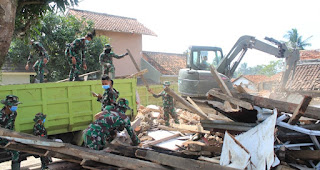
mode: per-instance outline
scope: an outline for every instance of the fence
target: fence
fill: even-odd
[[[162,106],[162,98],[155,98],[148,92],[146,87],[144,86],[138,86],[137,89],[140,99],[140,104],[145,106],[150,105],[157,105]],[[156,94],[162,91],[163,89],[163,85],[152,85],[150,86],[149,86],[155,94]],[[171,84],[170,88],[172,89],[176,92],[178,92],[178,84]]]
[[[49,135],[57,134],[81,130],[85,129],[92,121],[95,114],[100,111],[101,107],[100,103],[96,101],[96,98],[92,96],[91,91],[98,93],[103,93],[103,90],[101,86],[101,81],[96,80],[94,81],[73,82],[53,83],[32,84],[16,85],[12,85],[0,86],[0,99],[4,99],[6,95],[12,94],[17,95],[23,104],[19,105],[18,114],[15,123],[15,130],[20,132],[31,133],[34,124],[33,119],[36,113],[41,112],[47,115],[45,126]],[[129,100],[130,107],[134,109],[134,113],[136,113],[136,104],[135,100],[136,96],[136,79],[115,79],[115,87],[120,93],[120,97],[123,97]]]

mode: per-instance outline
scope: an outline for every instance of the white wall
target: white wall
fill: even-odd
[[[242,83],[243,85],[251,90],[258,91],[258,87],[250,81],[247,79],[243,77],[240,77],[240,78],[233,82],[233,84],[238,85],[240,85]]]
[[[13,75],[2,73],[2,79],[1,83],[2,85],[17,84],[29,84],[30,82],[30,75],[26,74],[20,75]]]

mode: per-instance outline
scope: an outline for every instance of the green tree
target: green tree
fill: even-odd
[[[39,24],[39,20],[49,11],[58,10],[65,11],[65,8],[69,6],[73,6],[78,4],[78,0],[0,0],[0,23],[1,27],[0,36],[0,67],[2,66],[5,60],[11,41],[13,37],[13,32],[17,36],[21,37],[27,35],[32,25]]]
[[[66,44],[70,43],[76,38],[83,36],[90,30],[94,27],[92,22],[81,19],[79,20],[73,16],[60,16],[54,13],[49,12],[41,20],[39,25],[35,25],[30,28],[35,32],[30,34],[35,40],[39,41],[43,44],[47,51],[50,57],[49,63],[47,65],[48,74],[47,77],[48,81],[55,81],[67,78],[70,70],[67,60],[64,53],[65,52]],[[109,41],[107,37],[103,36],[95,37],[89,45],[86,54],[86,60],[88,68],[87,72],[95,71],[100,68],[98,60],[99,55],[103,49],[103,45]],[[29,50],[28,46],[19,38],[15,38],[12,44],[8,53],[8,59],[14,63],[26,63],[27,58],[29,54]]]
[[[252,67],[248,67],[248,65],[247,63],[243,63],[241,64],[239,69],[235,72],[233,77],[235,78],[240,76],[243,75],[264,75],[271,76],[278,73],[282,71],[284,67],[284,63],[283,60],[279,60],[275,61],[270,61],[269,64],[265,65],[259,65]]]
[[[308,43],[308,42],[312,36],[308,37],[307,39],[303,40],[303,37],[300,35],[299,34],[296,28],[294,28],[290,30],[283,36],[288,40],[286,43],[288,47],[293,49],[304,50],[306,46],[311,46],[311,43]]]

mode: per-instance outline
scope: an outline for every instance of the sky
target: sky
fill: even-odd
[[[304,38],[313,37],[308,41],[313,45],[305,49],[320,49],[320,0],[314,0],[299,1],[295,0],[270,0],[266,1],[258,0],[115,0],[80,0],[79,5],[74,8],[85,10],[135,18],[144,25],[156,33],[158,37],[150,36],[143,36],[143,51],[151,51],[175,53],[183,53],[191,45],[217,46],[222,48],[224,54],[227,54],[239,37],[243,35],[251,35],[262,41],[266,36],[281,40],[286,40],[282,37],[293,28],[297,29],[299,34]],[[277,59],[275,57],[253,50],[247,52],[242,62],[247,62],[249,66],[254,66],[260,64],[268,64],[269,61]]]

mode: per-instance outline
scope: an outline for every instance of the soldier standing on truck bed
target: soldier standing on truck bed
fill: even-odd
[[[112,48],[109,44],[105,44],[104,51],[100,54],[99,58],[99,62],[101,66],[101,74],[104,75],[104,74],[109,75],[110,72],[111,74],[112,79],[116,78],[115,77],[115,68],[113,64],[113,58],[117,58],[118,59],[122,58],[127,55],[129,54],[127,53],[126,53],[122,55],[116,55],[116,54],[112,52]]]
[[[116,105],[116,101],[119,96],[119,92],[115,89],[113,87],[113,81],[109,76],[105,75],[103,75],[101,79],[102,83],[102,88],[105,89],[104,93],[103,95],[94,93],[92,93],[94,97],[97,97],[97,101],[100,102],[101,102],[102,108],[101,106],[101,111],[105,110],[109,110],[115,107]]]
[[[123,131],[125,127],[132,141],[132,145],[136,146],[139,145],[140,141],[134,132],[131,126],[129,118],[124,114],[129,107],[127,106],[128,102],[126,99],[123,103],[123,99],[122,99],[115,109],[110,110],[105,110],[94,122],[90,124],[86,130],[84,131],[84,135],[83,137],[85,146],[91,149],[98,150],[102,150],[106,144],[107,142],[111,142],[114,138],[117,132],[120,132]]]
[[[5,105],[0,112],[0,122],[1,128],[5,128],[10,130],[14,130],[14,125],[17,114],[18,103],[19,104],[21,104],[18,97],[13,95],[8,95],[5,100],[1,100],[1,103]],[[11,153],[12,159],[11,169],[14,170],[19,170],[20,168],[19,151],[10,150],[6,150]],[[0,139],[0,144],[2,145],[6,145],[8,142],[8,140],[1,138]]]
[[[163,102],[164,114],[165,125],[168,126],[169,126],[169,116],[170,114],[173,119],[174,117],[174,122],[177,124],[179,124],[179,119],[178,121],[177,115],[175,111],[174,105],[173,98],[163,90],[158,94],[154,94],[150,89],[148,90],[152,95],[153,93],[153,97],[157,98],[162,97]],[[164,89],[165,88],[170,86],[170,82],[166,81],[165,81],[163,85],[164,85]]]
[[[86,46],[93,38],[93,34],[89,33],[84,37],[75,39],[72,43],[68,44],[66,50],[65,49],[65,54],[67,58],[69,64],[71,68],[70,71],[69,76],[69,80],[72,81],[80,81],[83,80],[79,78],[79,76],[80,70],[82,65],[84,70],[88,69],[87,68],[85,57],[84,52],[85,54]]]
[[[49,56],[46,51],[42,44],[40,42],[34,41],[30,41],[30,44],[32,48],[30,51],[31,51],[30,55],[29,55],[27,63],[25,67],[26,70],[29,70],[29,64],[31,59],[35,56],[37,56],[38,59],[33,66],[33,68],[36,73],[36,78],[35,82],[36,82],[40,81],[40,83],[43,83],[44,77],[44,69],[46,65],[49,60]]]
[[[44,126],[44,124],[46,119],[46,115],[42,113],[38,113],[34,116],[36,117],[32,120],[35,122],[33,129],[33,134],[36,136],[47,138],[47,132]],[[41,162],[41,170],[47,169],[50,162],[51,161],[49,157],[45,156],[41,156],[40,158]]]

